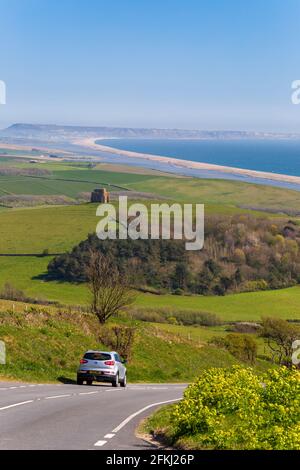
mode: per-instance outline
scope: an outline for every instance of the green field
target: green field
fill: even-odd
[[[20,169],[40,169],[49,171],[50,174],[40,176],[4,175],[0,175],[0,195],[14,194],[39,195],[64,195],[73,198],[77,198],[81,192],[91,192],[95,187],[104,186],[111,190],[116,190],[122,188],[126,188],[138,183],[142,184],[153,177],[153,175],[134,174],[117,172],[112,172],[93,169],[87,169],[81,166],[75,166],[56,163],[30,164],[18,161],[17,163],[11,163],[10,165],[6,162],[1,166],[5,167],[9,166]]]
[[[300,198],[300,192],[275,187],[246,183],[237,181],[189,178],[182,179],[176,182],[171,178],[153,178],[141,183],[139,182],[129,185],[140,191],[147,191],[164,196],[170,197],[175,200],[191,202],[200,202],[206,204],[225,206],[239,207],[245,205],[257,208],[266,208],[282,210],[287,209],[292,209],[299,210]]]
[[[26,208],[2,209],[0,213],[1,234],[0,243],[0,253],[10,254],[35,253],[40,253],[47,248],[50,253],[60,253],[71,249],[82,240],[86,238],[89,233],[95,232],[96,226],[99,221],[96,215],[97,204],[93,204],[85,203],[85,204],[66,206],[49,206]],[[147,205],[150,203],[148,200],[143,202]]]
[[[142,307],[167,308],[186,309],[197,310],[216,314],[225,321],[237,321],[260,320],[262,316],[276,316],[285,319],[296,319],[300,320],[300,286],[290,288],[277,290],[234,294],[223,296],[189,296],[160,295],[143,294],[137,298],[137,304]]]
[[[79,193],[91,191],[97,185],[105,186],[115,190],[118,186],[137,191],[152,193],[179,201],[204,203],[208,206],[208,210],[220,213],[230,213],[241,206],[245,205],[261,209],[265,208],[279,210],[298,210],[300,202],[300,192],[287,189],[227,180],[190,178],[192,177],[160,176],[159,172],[150,172],[146,170],[144,175],[140,170],[131,173],[127,170],[118,171],[123,168],[116,164],[117,170],[113,172],[113,164],[106,168],[112,168],[112,171],[103,170],[99,164],[94,168],[87,168],[87,164],[73,162],[53,162],[29,164],[26,160],[9,160],[3,157],[0,161],[0,165],[21,168],[35,168],[49,170],[50,174],[43,178],[35,178],[27,176],[0,176],[0,195],[8,194],[63,195],[74,198],[78,197]]]
[[[182,310],[186,309],[214,313],[225,321],[255,321],[260,320],[262,316],[274,316],[286,319],[300,319],[300,287],[296,286],[291,288],[276,290],[236,294],[224,296],[186,296],[166,295],[138,294],[136,301],[136,306],[141,308],[162,309],[178,309]],[[0,288],[8,281],[16,287],[25,291],[28,296],[59,301],[66,304],[87,304],[89,297],[86,285],[55,282],[46,282],[38,277],[45,272],[51,257],[30,257],[22,258],[0,257]]]
[[[2,289],[5,283],[9,283],[15,287],[25,292],[27,296],[39,299],[58,301],[64,304],[79,304],[83,305],[89,303],[88,291],[84,285],[77,285],[52,281],[53,282],[46,282],[39,277],[47,272],[47,266],[52,257],[30,257],[22,258],[0,257],[0,289]]]
[[[70,249],[81,240],[85,239],[90,232],[94,232],[98,221],[96,214],[97,204],[82,204],[80,205],[52,207],[54,206],[16,209],[10,209],[1,212],[0,217],[1,230],[0,249],[0,253],[39,253],[48,248],[50,252],[63,252]]]

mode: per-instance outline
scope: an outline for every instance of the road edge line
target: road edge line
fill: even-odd
[[[145,407],[132,414],[129,416],[124,420],[115,428],[112,431],[112,433],[116,433],[119,431],[137,416],[144,412],[145,411],[153,407],[162,405],[178,401],[182,400],[182,397],[178,398],[161,402],[159,402],[148,405]]]
[[[19,406],[27,404],[32,403],[35,401],[33,400],[28,400],[26,401],[17,403],[5,406],[0,408],[0,411],[8,409]]]

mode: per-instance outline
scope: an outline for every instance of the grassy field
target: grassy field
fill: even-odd
[[[166,295],[138,294],[135,305],[140,308],[163,309],[170,310],[170,317],[173,309],[202,311],[216,314],[224,321],[258,321],[263,316],[274,316],[285,319],[295,319],[300,320],[300,287],[296,286],[291,288],[272,291],[265,291],[249,293],[244,293],[225,296],[186,296]],[[55,282],[46,282],[38,276],[44,273],[51,258],[47,257],[40,258],[36,257],[16,258],[0,257],[0,289],[7,282],[24,291],[31,297],[53,300],[66,304],[73,304],[86,305],[89,301],[89,294],[86,285]]]
[[[164,295],[161,296],[149,294],[140,295],[137,299],[137,304],[142,307],[163,308],[188,309],[214,313],[225,321],[246,321],[251,320],[255,321],[260,320],[262,316],[276,316],[285,319],[296,319],[300,320],[300,286],[290,288],[277,290],[235,294],[224,296],[186,296]]]
[[[97,204],[81,204],[83,205],[65,206],[52,207],[53,206],[4,210],[0,214],[1,233],[0,250],[1,253],[39,253],[46,249],[50,252],[63,252],[70,249],[76,244],[87,237],[88,233],[95,231],[98,220],[96,213]]]
[[[137,182],[128,186],[140,191],[142,190],[169,197],[175,200],[190,202],[200,202],[206,204],[218,205],[220,208],[224,206],[235,207],[239,207],[245,205],[253,207],[277,209],[292,209],[299,210],[300,196],[300,192],[281,188],[227,180],[222,180],[187,178],[175,182],[172,178],[153,178],[141,183]]]
[[[2,166],[10,166],[23,169],[40,169],[49,171],[49,174],[39,177],[16,175],[0,175],[0,195],[13,194],[40,195],[64,195],[73,198],[77,198],[81,192],[90,192],[96,187],[106,186],[108,189],[115,190],[122,188],[126,188],[137,183],[142,184],[154,176],[140,173],[127,173],[106,171],[95,169],[88,169],[84,167],[63,163],[42,163],[31,164],[19,161],[8,165],[8,162],[2,162]],[[161,177],[157,176],[158,180]]]
[[[298,210],[300,201],[300,192],[287,189],[227,180],[212,180],[168,175],[152,170],[133,169],[130,174],[130,168],[123,165],[99,164],[92,168],[87,168],[87,164],[72,162],[53,162],[31,164],[24,161],[1,158],[0,165],[31,169],[36,168],[46,169],[51,172],[45,179],[26,176],[14,176],[10,175],[0,176],[0,194],[8,194],[65,195],[69,197],[76,198],[80,192],[91,191],[97,185],[106,186],[114,190],[118,186],[133,190],[153,193],[158,195],[185,202],[200,202],[208,205],[208,211],[213,211],[219,213],[230,213],[241,206],[245,205],[257,208],[265,208],[281,210],[288,209]]]
[[[22,258],[0,257],[0,289],[2,289],[5,283],[9,283],[15,287],[25,292],[27,296],[39,299],[46,299],[60,302],[64,304],[77,304],[84,305],[89,303],[88,291],[84,285],[77,285],[66,283],[62,283],[54,281],[50,282],[45,282],[41,276],[46,273],[47,266],[52,257],[30,257]]]

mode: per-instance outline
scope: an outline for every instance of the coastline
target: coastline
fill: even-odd
[[[168,164],[177,168],[211,171],[258,179],[268,180],[286,183],[290,183],[300,185],[300,177],[276,173],[266,172],[219,165],[199,162],[188,160],[179,159],[171,157],[141,153],[118,149],[114,147],[110,147],[95,143],[99,140],[108,139],[102,136],[95,138],[87,138],[75,141],[73,143],[90,149],[97,150],[120,156],[123,156],[127,158],[132,158]]]
[[[59,154],[71,155],[71,152],[66,151],[58,148],[50,148],[41,143],[41,145],[34,146],[24,144],[8,143],[2,142],[0,137],[0,148],[3,149],[12,150],[27,151],[27,152],[33,149],[34,148],[38,151],[42,152],[61,153]],[[34,156],[34,158],[38,158],[38,156]]]

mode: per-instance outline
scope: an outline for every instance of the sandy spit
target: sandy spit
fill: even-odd
[[[74,141],[73,143],[90,149],[97,150],[117,155],[131,158],[142,159],[150,161],[154,161],[163,163],[167,163],[174,167],[194,169],[210,171],[218,171],[222,173],[228,173],[234,175],[239,175],[254,178],[264,179],[289,183],[300,184],[300,177],[282,174],[252,170],[212,164],[179,159],[165,156],[154,155],[128,151],[97,144],[94,142],[104,139],[104,137],[98,137],[96,138],[90,138]]]

